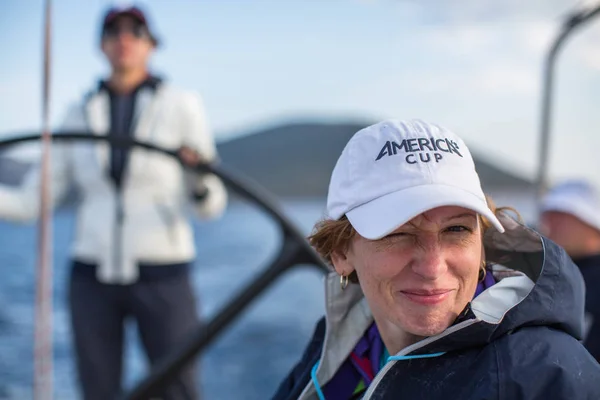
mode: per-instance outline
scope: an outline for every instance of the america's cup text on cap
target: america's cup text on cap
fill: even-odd
[[[463,157],[459,150],[458,144],[454,141],[448,138],[440,139],[422,137],[422,138],[403,139],[399,144],[394,141],[387,141],[380,151],[375,161],[379,160],[385,156],[397,155],[399,150],[405,153],[414,153],[418,152],[418,154],[406,154],[405,161],[410,164],[414,164],[418,162],[429,162],[433,160],[437,162],[443,159],[441,152],[458,154],[456,155]]]

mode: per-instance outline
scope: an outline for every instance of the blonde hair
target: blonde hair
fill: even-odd
[[[321,256],[325,260],[333,267],[332,254],[336,251],[347,252],[352,240],[356,234],[356,231],[350,223],[345,215],[338,220],[326,219],[320,221],[316,223],[313,229],[313,233],[307,238],[309,242]],[[496,216],[499,212],[512,211],[520,222],[522,221],[520,214],[513,207],[497,207],[490,196],[486,196],[486,201],[489,207]],[[482,227],[482,236],[493,225],[484,217],[479,214],[479,220]],[[355,271],[349,275],[349,280],[354,283],[358,283],[358,279]]]

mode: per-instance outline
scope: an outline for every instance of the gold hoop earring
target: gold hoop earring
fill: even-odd
[[[483,261],[481,267],[479,271],[479,282],[481,282],[485,279],[487,272],[486,265],[485,261]]]
[[[348,276],[344,275],[340,275],[340,285],[342,290],[343,290],[348,286],[349,280]]]

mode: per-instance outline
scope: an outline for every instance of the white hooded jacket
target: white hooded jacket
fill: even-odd
[[[130,150],[128,163],[124,171],[122,189],[118,191],[109,175],[110,161],[110,146],[102,142],[80,141],[53,145],[51,176],[52,204],[56,206],[72,186],[76,187],[81,199],[77,212],[77,227],[71,255],[76,259],[97,265],[97,278],[103,283],[128,284],[135,282],[139,275],[139,264],[169,264],[191,261],[195,256],[193,231],[186,212],[191,204],[201,218],[215,218],[221,215],[227,204],[227,192],[221,180],[213,175],[190,178],[176,160],[161,154],[138,148]],[[136,99],[132,125],[132,138],[173,150],[186,145],[198,151],[205,160],[216,159],[216,150],[213,138],[209,130],[201,99],[195,93],[183,91],[162,82],[155,90],[141,87]],[[39,190],[40,170],[37,166],[31,170],[19,187],[0,186],[0,218],[16,221],[34,220],[39,215]],[[71,107],[61,128],[66,131],[89,131],[97,135],[106,135],[110,128],[110,100],[107,91],[98,91],[87,96],[83,102]],[[195,189],[204,185],[209,193],[199,201],[192,201]]]

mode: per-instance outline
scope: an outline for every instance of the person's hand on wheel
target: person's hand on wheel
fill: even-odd
[[[185,165],[190,167],[194,167],[202,163],[206,163],[207,162],[198,152],[191,148],[187,146],[182,146],[178,152],[179,156]]]

